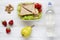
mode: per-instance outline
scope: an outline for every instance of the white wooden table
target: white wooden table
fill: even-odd
[[[60,40],[60,4],[59,3],[60,3],[60,0],[0,0],[0,40],[49,40],[47,39],[47,31],[46,31],[46,26],[44,24],[45,21],[44,20],[45,19],[45,16],[44,15],[45,15],[45,12],[47,7],[47,4],[49,1],[51,1],[53,4],[54,5],[54,11],[55,11],[55,22],[56,22],[56,25],[55,25],[55,32],[56,32],[56,36],[54,40]],[[40,20],[35,22],[35,21],[30,23],[28,22],[28,23],[24,24],[25,22],[23,22],[19,18],[17,14],[17,5],[18,5],[18,3],[20,3],[20,2],[25,2],[28,1],[28,2],[38,2],[42,4],[43,7],[43,13],[42,13],[43,15],[42,15],[42,18]],[[25,25],[32,25],[33,24],[36,26],[34,28],[32,28],[33,30],[32,30],[32,33],[31,36],[28,39],[25,39],[21,36],[20,32],[21,30]],[[14,24],[13,27],[11,27],[11,34],[8,35],[8,34],[6,34],[5,30],[6,28],[1,23],[2,20],[6,20],[8,21],[12,19],[14,20]],[[14,11],[13,10],[11,14],[8,14],[7,12],[4,11],[6,5],[8,5],[8,4],[12,4],[14,8]],[[29,23],[29,24],[28,24]]]

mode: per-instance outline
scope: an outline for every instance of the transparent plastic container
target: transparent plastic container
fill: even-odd
[[[41,19],[42,17],[42,12],[38,15],[41,16],[37,19],[35,19],[31,20],[33,19],[29,20],[25,20],[21,19],[20,15],[19,18],[20,16],[21,21],[37,21]],[[24,2],[20,1],[22,2],[17,5],[24,3],[39,3],[40,4],[39,2],[33,2],[29,1],[31,2],[25,1]],[[18,12],[17,10],[19,16],[19,13],[20,14],[19,10]],[[18,6],[17,8],[19,9]],[[41,5],[42,5],[43,4],[41,4]],[[41,7],[41,9],[42,9],[42,8]]]

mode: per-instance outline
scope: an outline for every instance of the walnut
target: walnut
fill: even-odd
[[[13,7],[10,3],[7,7],[6,5],[5,11],[6,11],[10,14],[12,10],[13,12],[14,8]]]

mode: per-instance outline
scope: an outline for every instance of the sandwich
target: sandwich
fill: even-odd
[[[19,14],[18,12],[19,17],[21,17],[21,19],[26,20],[32,20],[40,18],[39,17],[39,14],[40,16],[42,11],[39,12],[40,9],[43,10],[40,8],[38,9],[35,7],[39,5],[40,7],[41,5],[40,4],[32,3],[22,3],[18,5],[18,10]]]

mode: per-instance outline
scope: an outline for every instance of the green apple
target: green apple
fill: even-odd
[[[35,18],[32,16],[28,16],[28,20],[33,20]]]
[[[26,20],[33,20],[35,18],[32,16],[25,16],[21,19]]]
[[[20,12],[21,10],[21,4],[19,4],[17,8],[17,11]]]
[[[28,20],[28,18],[29,17],[25,16],[24,15],[23,20]]]

